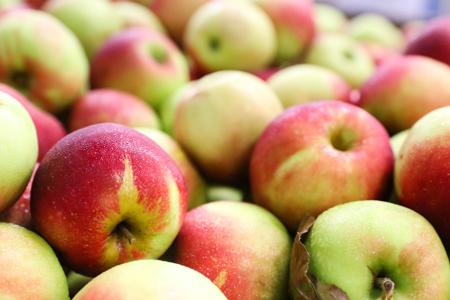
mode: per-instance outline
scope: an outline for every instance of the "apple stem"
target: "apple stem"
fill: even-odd
[[[395,284],[392,280],[386,277],[384,278],[377,278],[376,281],[376,285],[381,288],[382,292],[382,295],[381,300],[392,300],[394,292]]]
[[[127,227],[122,224],[119,224],[116,228],[116,230],[117,234],[121,237],[125,237],[128,241],[130,245],[134,240],[134,237],[132,233],[131,233]]]

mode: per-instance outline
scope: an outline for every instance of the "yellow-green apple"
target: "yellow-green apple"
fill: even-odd
[[[60,121],[55,117],[49,113],[46,112],[37,107],[27,99],[19,92],[10,86],[0,83],[0,91],[4,92],[12,96],[22,104],[29,114],[35,126],[38,140],[38,161],[41,161],[44,156],[53,145],[59,140],[66,135],[66,131]]]
[[[147,105],[140,99],[130,94],[112,89],[97,89],[88,92],[77,100],[72,109],[68,121],[70,130],[73,131],[91,125],[99,123],[109,122],[121,124],[131,127],[138,127],[159,128],[159,120],[152,108]]]
[[[253,147],[263,130],[276,116],[282,112],[282,105],[274,93],[265,82],[253,75],[239,71],[221,71],[206,76],[196,82],[190,84],[183,92],[174,112],[173,134],[176,139],[203,172],[211,178],[220,182],[237,182],[245,176]]]
[[[314,9],[312,0],[249,0],[260,6],[267,14],[271,19],[275,27],[277,35],[277,49],[276,60],[278,64],[286,64],[299,61],[305,49],[307,49],[312,42],[315,34]]]
[[[388,19],[382,15],[371,13],[366,13],[357,16],[351,20],[347,28],[349,35],[359,42],[378,45],[384,47],[396,50],[400,50],[404,47],[405,41],[402,31],[398,28]]]
[[[339,205],[328,210],[318,217],[307,236],[305,244],[309,257],[308,275],[313,278],[319,290],[327,290],[326,287],[343,292],[346,296],[338,299],[358,300],[363,299],[400,299],[441,300],[450,299],[450,274],[449,261],[441,241],[433,228],[422,216],[407,208],[387,202],[368,200]]]
[[[423,55],[440,61],[450,66],[450,17],[446,16],[435,20],[424,26],[424,28],[417,33],[408,44],[405,53],[408,54]]]
[[[166,31],[157,16],[145,7],[139,4],[127,1],[120,1],[118,2],[114,2],[113,5],[120,19],[122,24],[122,28],[128,28],[138,26],[142,26],[150,28],[159,31],[163,33]]]
[[[13,97],[3,92],[0,92],[0,126],[5,129],[0,134],[0,171],[0,213],[11,206],[20,196],[24,191],[32,174],[38,155],[38,145],[36,131],[34,124],[28,113],[22,105]]]
[[[440,107],[450,105],[450,69],[447,65],[429,58],[421,56],[404,56],[392,60],[381,66],[365,84],[361,89],[361,94],[360,105],[369,112],[381,121],[390,133],[394,134],[409,128],[419,119],[427,113]]]
[[[315,15],[314,13],[316,26],[317,31],[322,32],[339,32],[343,31],[347,24],[347,19],[344,13],[338,9],[333,6],[321,3],[317,3],[314,5]]]
[[[119,300],[145,300],[149,299],[156,300],[180,299],[187,300],[228,300],[221,291],[207,278],[198,272],[189,268],[174,263],[156,260],[149,260],[145,259],[126,263],[115,267],[101,274],[88,283],[73,299],[78,300],[110,299]]]
[[[69,299],[67,283],[64,272],[55,254],[50,246],[38,235],[18,225],[5,223],[0,223],[0,266],[0,294],[2,299],[17,299],[30,300],[34,299],[65,300]]]
[[[431,112],[419,120],[411,129],[401,149],[395,168],[395,178],[396,190],[400,199],[400,203],[417,211],[429,220],[435,227],[448,250],[450,250],[450,193],[448,189],[450,182],[449,176],[450,172],[450,155],[448,150],[450,147],[450,107],[447,106]]]
[[[157,15],[171,35],[178,43],[182,42],[185,29],[191,17],[199,7],[210,0],[143,0],[139,0],[145,2],[149,2],[148,7]]]
[[[350,101],[350,97],[352,90],[348,83],[337,74],[330,70],[319,66],[304,64],[296,65],[283,69],[275,74],[268,80],[268,84],[275,92],[285,108],[299,104],[321,100],[338,100],[347,102]]]
[[[34,228],[51,244],[60,255],[64,264],[72,270],[82,274],[91,276],[99,274],[115,265],[136,259],[158,257],[166,251],[179,231],[187,207],[187,195],[184,180],[174,161],[158,146],[147,137],[132,129],[119,124],[103,123],[83,128],[68,135],[57,143],[47,154],[42,161],[36,173],[31,192],[31,210]]]
[[[319,35],[314,42],[306,57],[306,63],[317,65],[333,70],[343,78],[354,88],[358,88],[371,76],[375,69],[372,59],[364,48],[351,38],[342,34],[332,33],[325,33]]]
[[[91,72],[93,86],[99,88],[112,88],[128,92],[144,100],[157,110],[159,105],[168,98],[171,94],[188,81],[189,75],[186,59],[181,52],[171,40],[159,32],[144,27],[135,27],[118,33],[106,42],[93,58]]]
[[[252,299],[267,300],[277,300],[286,299],[289,268],[289,255],[291,248],[291,239],[286,229],[280,221],[268,211],[258,206],[248,203],[225,201],[220,201],[203,205],[187,213],[183,226],[174,244],[176,262],[198,271],[206,276],[218,286],[229,300],[248,300]]]
[[[341,203],[363,199],[380,198],[387,190],[394,162],[387,132],[375,118],[359,107],[339,101],[321,101],[295,106],[287,110],[270,124],[259,139],[251,158],[250,175],[253,199],[256,203],[268,209],[278,216],[289,229],[295,230],[302,218],[306,215],[316,216],[327,209]]]
[[[159,130],[147,128],[135,128],[141,133],[145,135],[151,139],[169,154],[169,155],[177,164],[185,180],[188,191],[188,209],[194,208],[206,202],[206,185],[203,179],[178,143],[170,136]]]
[[[0,82],[4,82],[24,93],[26,97],[39,106],[50,112],[59,112],[65,109],[79,96],[83,93],[86,88],[88,73],[88,62],[76,37],[60,22],[46,13],[33,10],[22,9],[9,12],[0,19]]]
[[[116,10],[109,0],[50,0],[45,5],[43,9],[57,18],[67,26],[79,39],[88,57],[91,58],[109,37],[120,30],[122,25],[122,18]]]
[[[409,132],[409,129],[407,129],[396,134],[390,138],[391,148],[392,148],[395,159],[397,159],[399,156],[401,148],[404,143]]]
[[[240,202],[244,200],[244,196],[242,191],[239,189],[235,187],[219,185],[210,185],[207,190],[207,194],[208,202],[223,201],[235,201]]]
[[[161,125],[163,130],[170,135],[173,136],[173,125],[178,104],[183,100],[184,94],[190,90],[191,86],[195,84],[195,80],[189,82],[182,86],[173,93],[167,100],[163,102],[160,108],[159,114],[161,118]]]
[[[211,1],[201,6],[190,19],[185,32],[184,41],[187,53],[191,58],[199,71],[204,72],[209,72],[228,69],[233,69],[249,71],[254,71],[265,68],[272,62],[276,53],[276,35],[274,26],[266,13],[254,3],[235,1]]]
[[[72,271],[70,271],[67,275],[66,277],[69,290],[69,296],[72,298],[89,282],[92,280],[92,277],[85,276]]]

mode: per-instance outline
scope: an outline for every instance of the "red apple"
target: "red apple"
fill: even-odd
[[[296,229],[301,219],[307,215],[316,216],[325,210],[338,204],[361,199],[377,199],[383,195],[389,182],[393,164],[393,156],[387,132],[377,120],[365,111],[353,105],[335,101],[322,101],[295,106],[287,110],[270,124],[263,133],[256,145],[251,159],[250,172],[253,200],[258,204],[270,210],[277,216],[292,230]]]
[[[175,238],[181,226],[187,206],[187,193],[183,178],[176,165],[162,149],[145,136],[125,126],[111,123],[104,123],[83,128],[68,135],[57,143],[46,155],[36,173],[31,195],[31,211],[35,228],[57,251],[65,264],[71,269],[84,275],[96,275],[118,264],[139,258],[157,258],[165,252]]]

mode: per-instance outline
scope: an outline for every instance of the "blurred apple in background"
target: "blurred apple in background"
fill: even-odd
[[[337,206],[326,211],[317,218],[306,238],[306,248],[310,256],[308,272],[314,278],[317,287],[322,287],[321,291],[327,291],[324,285],[334,290],[338,289],[348,296],[339,299],[401,299],[442,300],[450,298],[450,275],[449,260],[438,236],[432,226],[420,215],[411,210],[401,206],[381,201],[358,201]]]
[[[263,69],[271,63],[276,53],[276,33],[271,21],[265,12],[255,4],[237,1],[211,1],[200,7],[190,19],[185,32],[184,42],[187,53],[201,72],[208,72],[229,69],[252,71]]]
[[[131,127],[138,127],[159,128],[159,122],[158,118],[154,111],[140,99],[127,93],[111,89],[99,89],[90,91],[77,100],[72,109],[69,119],[69,129],[72,131],[91,125],[99,123],[110,122],[121,124]]]
[[[335,101],[323,101],[295,106],[287,110],[268,126],[258,141],[253,152],[250,167],[250,173],[253,201],[274,213],[291,230],[295,230],[304,216],[309,215],[316,216],[327,209],[341,203],[363,199],[375,199],[381,197],[387,190],[393,166],[393,156],[387,132],[377,120],[365,111],[353,105]]]
[[[85,91],[88,77],[88,63],[80,44],[74,35],[60,22],[48,14],[38,11],[23,9],[25,10],[16,10],[5,15],[0,18],[0,82],[7,83],[21,92],[36,105],[48,111],[55,113],[60,112],[68,107],[79,96]]]
[[[358,88],[371,76],[375,69],[374,64],[371,58],[364,48],[351,38],[342,34],[327,34],[319,35],[314,42],[306,58],[306,63],[324,67],[334,71],[347,81],[353,88]]]
[[[235,201],[240,202],[244,200],[244,196],[243,191],[235,187],[230,186],[218,185],[210,185],[207,189],[207,196],[208,202],[223,201]]]
[[[396,134],[390,138],[391,147],[393,151],[395,159],[397,159],[399,156],[401,148],[405,141],[408,135],[409,131],[409,129],[407,129]]]
[[[238,202],[220,201],[201,206],[191,211],[187,214],[181,230],[174,244],[176,262],[198,271],[206,276],[216,284],[230,300],[242,300],[259,299],[263,300],[286,299],[289,268],[289,255],[291,247],[291,240],[287,231],[278,219],[266,210],[253,204]]]
[[[107,299],[123,300],[140,299],[164,300],[171,299],[196,300],[225,300],[227,299],[214,284],[204,276],[193,270],[180,265],[168,262],[153,260],[140,260],[117,266],[103,273],[88,283],[73,299],[78,300]]]
[[[419,119],[427,113],[435,109],[443,106],[450,105],[450,68],[444,64],[426,57],[418,56],[407,56],[397,58],[382,66],[375,73],[364,85],[361,89],[361,94],[360,105],[380,120],[391,134],[394,134],[409,128]]]
[[[143,6],[136,3],[131,2],[127,1],[122,1],[118,2],[114,2],[113,6],[116,12],[121,20],[121,29],[127,28],[144,26],[160,32],[165,34],[165,30],[163,26],[157,16],[153,14],[150,10]]]
[[[400,203],[417,211],[429,220],[435,227],[448,250],[450,250],[450,192],[448,188],[450,181],[450,107],[447,106],[431,112],[419,120],[411,129],[405,142],[401,149],[396,165],[395,176],[396,189],[400,199]]]
[[[338,9],[333,6],[325,4],[317,3],[314,5],[315,15],[314,13],[316,27],[317,31],[322,32],[342,32],[347,24],[347,19],[344,13]]]
[[[87,276],[82,275],[72,271],[70,271],[67,275],[66,277],[69,290],[69,296],[72,298],[89,282],[93,279],[92,278]]]
[[[53,300],[68,299],[68,288],[64,272],[55,254],[50,246],[38,235],[20,226],[4,223],[0,223],[0,266],[0,294],[3,299],[44,299]]]
[[[377,68],[393,59],[400,57],[402,54],[400,53],[396,50],[373,43],[363,43],[362,45],[363,47],[372,59],[374,63]]]
[[[344,79],[332,71],[322,67],[318,66],[304,64],[302,65],[297,65],[286,68],[278,72],[269,79],[268,84],[275,92],[285,108],[295,105],[320,100],[331,100],[350,101],[351,88]]]
[[[33,8],[34,8],[38,9],[42,7],[48,0],[25,0],[26,4]]]
[[[83,128],[68,135],[57,143],[46,155],[36,173],[31,195],[31,210],[34,228],[56,249],[65,265],[83,275],[94,276],[118,264],[141,258],[157,258],[165,252],[175,238],[181,226],[187,206],[187,193],[184,180],[174,161],[158,146],[147,137],[125,126],[111,123],[104,123]]]
[[[412,38],[407,47],[405,53],[408,54],[424,55],[440,61],[450,66],[450,16],[446,16],[432,21],[428,24],[424,26],[423,30],[418,31],[414,38]]]
[[[246,175],[248,164],[253,147],[263,130],[276,116],[282,112],[282,105],[272,90],[260,79],[250,74],[238,71],[221,71],[206,76],[196,82],[191,83],[189,87],[184,90],[175,109],[173,125],[173,134],[176,139],[203,172],[211,178],[220,182],[240,182]]]
[[[276,73],[282,69],[278,67],[270,67],[272,68],[268,68],[252,72],[253,74],[254,75],[265,81],[267,81]]]
[[[23,1],[21,0],[0,0],[0,11],[1,11],[16,7],[19,7],[23,6]]]
[[[422,20],[414,20],[404,23],[401,27],[406,40],[408,43],[412,41],[416,36],[417,34],[421,32],[421,31],[427,23],[426,21]]]
[[[155,109],[159,109],[160,105],[174,92],[188,81],[189,77],[186,59],[178,48],[165,36],[159,32],[141,27],[125,30],[115,35],[104,44],[93,59],[91,69],[91,80],[94,88],[110,88],[124,91],[132,94],[144,100]]]

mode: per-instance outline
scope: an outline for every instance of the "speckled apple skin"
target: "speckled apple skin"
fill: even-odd
[[[450,69],[444,64],[426,57],[416,56],[407,56],[394,59],[380,67],[364,85],[361,90],[361,97],[359,105],[380,120],[388,130],[392,134],[408,129],[418,120],[430,111],[450,104]]]
[[[50,15],[38,11],[27,9],[21,9],[10,12],[0,19],[0,81],[9,83],[9,77],[12,72],[19,71],[26,71],[32,78],[30,86],[27,90],[21,90],[33,103],[46,110],[53,113],[60,112],[66,108],[79,96],[85,91],[88,77],[88,61],[76,37],[61,23]]]
[[[130,127],[138,127],[159,128],[159,120],[152,108],[146,105],[144,101],[130,94],[112,89],[99,89],[91,91],[79,98],[72,109],[69,120],[69,129],[73,131],[91,125],[99,123],[109,122],[121,124]]]
[[[22,104],[29,114],[35,126],[38,139],[39,154],[38,155],[38,161],[41,161],[44,156],[48,151],[55,143],[66,135],[66,131],[61,122],[57,118],[50,114],[44,111],[37,107],[27,99],[19,92],[13,88],[7,85],[0,83],[0,90],[12,96],[16,99]]]
[[[296,230],[301,219],[306,215],[316,216],[327,209],[341,203],[363,199],[376,199],[382,196],[390,180],[393,166],[393,156],[387,132],[379,122],[365,111],[353,105],[335,101],[322,101],[295,106],[287,110],[268,126],[256,144],[250,163],[250,176],[253,199],[256,203],[268,209],[281,219],[290,230]],[[353,147],[347,151],[339,151],[332,145],[331,136],[341,130],[355,133]]]
[[[289,261],[291,244],[291,240],[286,229],[277,218],[266,210],[253,204],[247,203],[224,201],[220,201],[203,205],[189,212],[174,245],[176,262],[199,271],[215,283],[223,292],[229,300],[270,300],[286,299]]]
[[[187,194],[184,180],[175,164],[162,149],[145,136],[125,126],[109,123],[105,123],[84,128],[70,134],[56,144],[49,152],[41,163],[34,180],[31,197],[31,210],[35,228],[57,251],[65,264],[78,273],[93,276],[117,264],[139,258],[157,258],[169,247],[180,229],[187,205]],[[111,233],[120,222],[125,222],[134,239],[128,240]]]
[[[406,48],[405,53],[409,55],[413,54],[427,56],[447,64],[450,65],[450,17],[446,16],[432,21],[419,31],[417,33],[414,38],[410,41]]]

